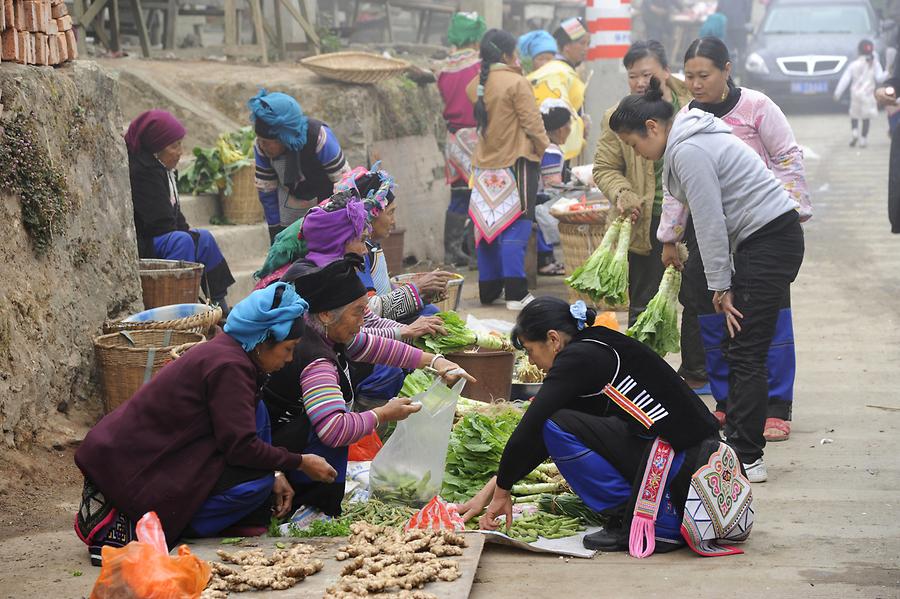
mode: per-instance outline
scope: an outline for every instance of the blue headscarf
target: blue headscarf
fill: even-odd
[[[257,124],[257,133],[260,133],[258,121],[262,121],[266,130],[272,133],[284,145],[295,152],[306,144],[307,138],[308,120],[299,104],[293,97],[279,92],[267,93],[265,89],[260,89],[259,93],[248,101],[248,106],[251,112],[251,121]]]
[[[233,308],[228,317],[223,331],[238,341],[245,351],[249,352],[270,336],[277,341],[284,341],[294,328],[294,323],[308,311],[308,304],[296,291],[292,285],[284,283],[277,283],[253,292]],[[280,301],[275,301],[280,297]]]
[[[551,34],[544,30],[534,30],[519,37],[518,42],[518,49],[520,54],[532,58],[543,53],[551,53],[555,54],[558,52],[557,43]]]

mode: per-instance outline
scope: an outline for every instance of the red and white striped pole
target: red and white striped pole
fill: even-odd
[[[628,91],[621,62],[631,43],[631,0],[586,0],[586,22],[591,38],[586,64],[591,73],[586,96],[585,109],[592,122],[585,160],[591,160],[603,125],[602,119],[606,110],[617,103]]]

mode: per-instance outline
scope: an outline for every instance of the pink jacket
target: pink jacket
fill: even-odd
[[[763,93],[742,87],[740,98],[733,110],[721,119],[732,128],[734,134],[744,141],[762,158],[766,165],[782,183],[790,195],[799,205],[798,211],[802,223],[812,217],[812,210],[803,162],[803,153],[783,112],[772,100]],[[688,207],[665,192],[657,238],[664,243],[673,243],[681,240],[689,214]],[[684,106],[680,112],[688,111],[690,106]]]

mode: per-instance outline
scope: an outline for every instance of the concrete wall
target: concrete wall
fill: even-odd
[[[100,412],[101,401],[95,373],[92,341],[105,319],[141,309],[141,296],[126,154],[119,130],[118,86],[116,80],[92,63],[77,62],[58,69],[20,66],[7,63],[0,64],[0,88],[4,105],[0,143],[20,143],[22,136],[12,137],[14,126],[25,124],[31,150],[15,157],[19,162],[0,164],[0,226],[0,429],[6,446],[27,445],[43,433],[72,437],[69,427],[91,423]],[[47,207],[42,201],[37,208],[25,200],[39,196],[40,189],[33,185],[22,194],[12,194],[10,181],[33,180],[38,169],[64,178],[64,194],[52,196],[62,200],[46,251],[37,250],[34,233],[25,228],[24,220]]]

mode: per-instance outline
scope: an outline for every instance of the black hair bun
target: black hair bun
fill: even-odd
[[[661,87],[661,83],[659,79],[655,77],[651,77],[648,87],[644,94],[644,100],[651,102],[657,102],[663,99],[663,93]]]
[[[597,316],[597,312],[595,309],[588,307],[586,311],[586,322],[588,326],[593,326],[596,320]]]

